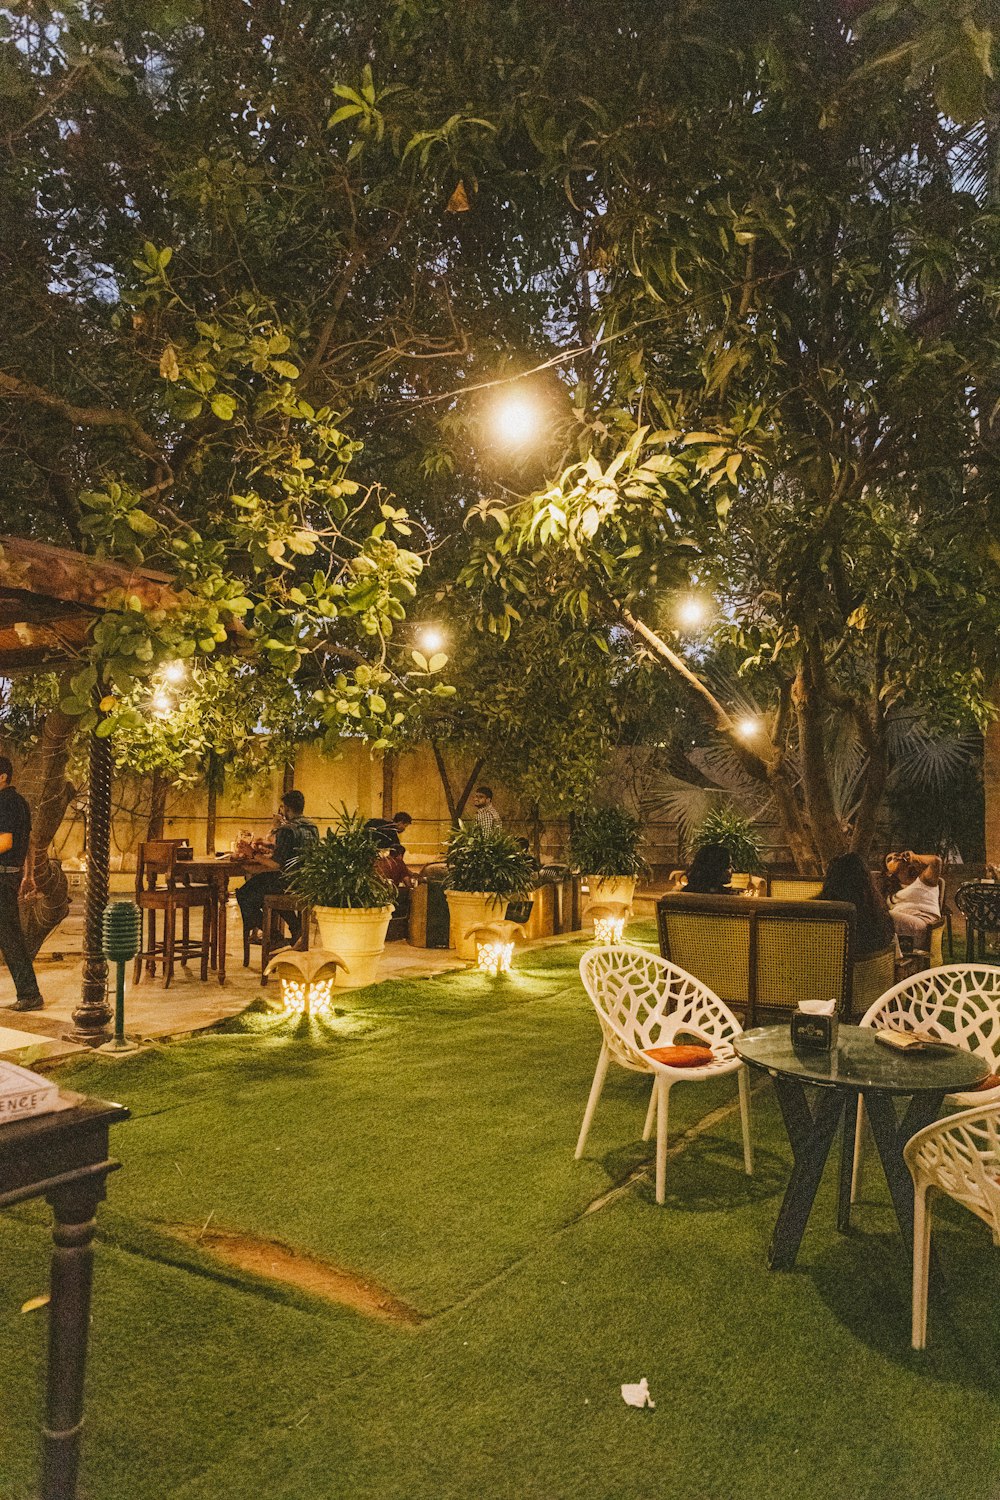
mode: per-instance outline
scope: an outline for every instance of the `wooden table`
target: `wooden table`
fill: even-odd
[[[217,914],[215,952],[214,957],[220,985],[225,983],[227,948],[227,908],[229,880],[240,877],[246,878],[258,872],[261,867],[259,861],[229,855],[217,858],[206,857],[179,861],[175,867],[177,874],[182,874],[194,884],[208,884],[214,887]]]
[[[45,1422],[42,1431],[42,1469],[41,1500],[71,1500],[75,1497],[83,1416],[83,1390],[88,1337],[96,1208],[105,1195],[107,1175],[121,1165],[108,1156],[109,1126],[128,1118],[129,1111],[120,1105],[77,1095],[62,1096],[73,1103],[61,1111],[0,1126],[0,1208],[43,1196],[52,1208],[54,1251],[51,1264]]]
[[[839,1183],[837,1229],[844,1234],[850,1229],[850,1187],[858,1097],[862,1096],[905,1245],[913,1252],[913,1184],[902,1151],[911,1136],[936,1118],[946,1094],[970,1089],[989,1074],[988,1062],[963,1048],[944,1046],[903,1054],[877,1041],[873,1028],[841,1025],[837,1048],[831,1052],[798,1050],[792,1046],[787,1024],[753,1029],[734,1039],[734,1051],[748,1064],[771,1074],[795,1163],[769,1247],[768,1264],[772,1270],[792,1269],[838,1126],[842,1123],[842,1152]],[[897,1116],[895,1098],[910,1099],[901,1120]],[[805,1086],[815,1087],[815,1105],[810,1105]]]

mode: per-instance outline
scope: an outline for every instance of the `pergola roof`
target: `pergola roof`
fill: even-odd
[[[137,596],[147,608],[156,608],[178,602],[167,575],[125,567],[52,545],[10,536],[0,536],[0,672],[9,672],[67,664],[79,658],[93,622],[120,590]]]

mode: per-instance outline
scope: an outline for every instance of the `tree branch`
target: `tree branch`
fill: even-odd
[[[0,372],[0,396],[25,400],[51,411],[73,425],[79,427],[117,429],[128,435],[137,451],[167,472],[170,468],[159,446],[132,414],[111,407],[77,406],[34,384],[4,372]]]

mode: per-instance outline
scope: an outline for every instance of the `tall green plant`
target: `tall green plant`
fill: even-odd
[[[395,887],[375,871],[376,851],[371,835],[359,814],[350,814],[345,809],[337,823],[322,838],[305,850],[291,876],[289,884],[291,891],[311,905],[338,908],[377,908],[392,904],[395,898]]]
[[[452,833],[447,846],[446,860],[449,872],[448,889],[461,892],[487,892],[506,898],[526,895],[534,886],[534,871],[530,857],[518,844],[516,839],[500,830],[481,827],[478,823],[463,823]]]
[[[641,853],[642,835],[639,821],[620,808],[608,807],[596,809],[579,817],[570,840],[570,851],[574,867],[584,874],[612,877],[638,877],[647,869]]]
[[[762,844],[758,830],[750,818],[732,805],[721,805],[710,810],[693,834],[690,846],[692,852],[708,844],[720,844],[727,850],[734,870],[755,874],[763,872]]]

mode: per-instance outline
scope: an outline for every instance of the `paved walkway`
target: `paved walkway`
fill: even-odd
[[[238,913],[229,910],[227,979],[223,987],[213,975],[202,984],[197,965],[177,969],[169,990],[164,990],[161,979],[143,978],[137,986],[131,983],[131,965],[127,966],[126,1033],[143,1041],[187,1035],[239,1014],[262,993],[275,993],[276,985],[262,991],[259,972],[259,949],[253,949],[255,968],[242,968]],[[0,1057],[35,1067],[88,1050],[67,1038],[72,1026],[72,1014],[81,996],[83,921],[82,904],[75,904],[69,916],[46,941],[36,962],[39,984],[46,1001],[44,1010],[23,1014],[0,1010]],[[421,979],[467,967],[451,950],[414,948],[404,941],[388,944],[380,966],[380,979]],[[0,966],[0,1007],[14,998],[6,970]]]

